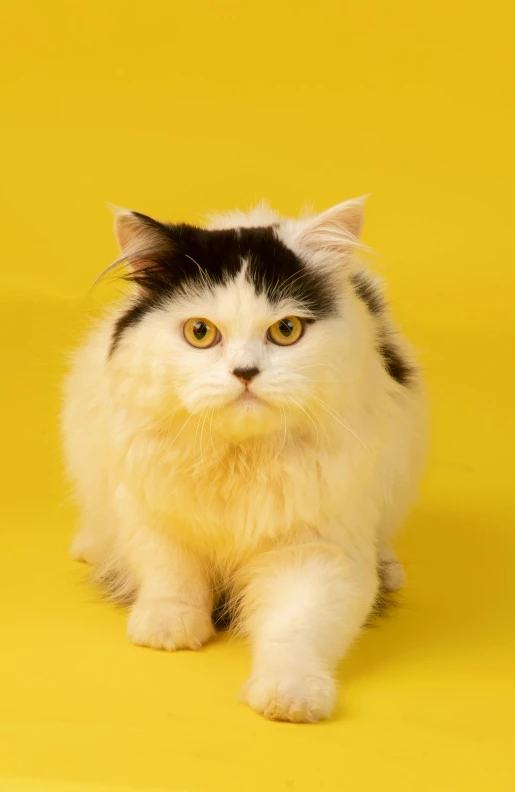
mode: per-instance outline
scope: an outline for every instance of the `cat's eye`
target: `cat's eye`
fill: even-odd
[[[192,318],[185,323],[183,331],[186,341],[191,345],[197,348],[206,349],[214,346],[221,340],[221,335],[217,327],[207,319],[199,318]]]
[[[267,338],[275,344],[283,346],[292,345],[300,339],[303,334],[304,328],[304,323],[300,318],[291,316],[280,320],[271,326],[267,332]]]

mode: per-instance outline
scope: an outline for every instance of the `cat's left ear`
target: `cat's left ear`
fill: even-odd
[[[300,248],[311,254],[317,259],[339,259],[349,256],[356,248],[363,247],[359,240],[364,221],[364,208],[367,196],[361,196],[341,203],[305,222],[302,226],[296,241]]]
[[[161,260],[173,254],[175,247],[171,231],[168,227],[143,214],[116,207],[111,207],[114,213],[114,222],[115,234],[121,253],[118,262],[125,262],[134,273],[143,272],[149,268],[156,268]]]

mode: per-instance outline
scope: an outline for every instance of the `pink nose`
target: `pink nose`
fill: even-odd
[[[246,385],[252,381],[260,372],[259,368],[254,367],[252,368],[238,368],[234,369],[232,373],[235,376]]]

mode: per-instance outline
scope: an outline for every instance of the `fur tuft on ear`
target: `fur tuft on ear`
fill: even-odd
[[[304,223],[296,243],[313,254],[332,254],[339,257],[350,254],[354,249],[364,247],[359,240],[364,220],[364,207],[367,196],[362,196],[339,204]]]
[[[114,223],[115,235],[122,254],[115,263],[126,263],[134,273],[145,270],[156,265],[163,258],[173,253],[174,245],[171,233],[166,226],[145,215],[125,209],[116,207],[111,207],[114,213]]]

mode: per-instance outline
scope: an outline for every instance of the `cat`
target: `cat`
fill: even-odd
[[[359,260],[365,199],[352,199],[310,218],[283,219],[264,204],[249,212],[215,217],[206,229],[185,224],[164,224],[137,212],[117,210],[115,231],[131,293],[96,326],[74,357],[65,386],[62,425],[66,460],[82,513],[82,525],[72,545],[72,556],[89,564],[113,598],[130,605],[127,634],[135,644],[166,650],[198,649],[214,637],[212,614],[223,593],[235,628],[249,640],[252,653],[252,674],[241,690],[241,699],[270,719],[311,723],[331,716],[338,696],[334,671],[370,615],[379,590],[396,590],[403,583],[403,570],[390,544],[415,496],[425,456],[426,410],[421,369],[392,321],[380,282]]]

